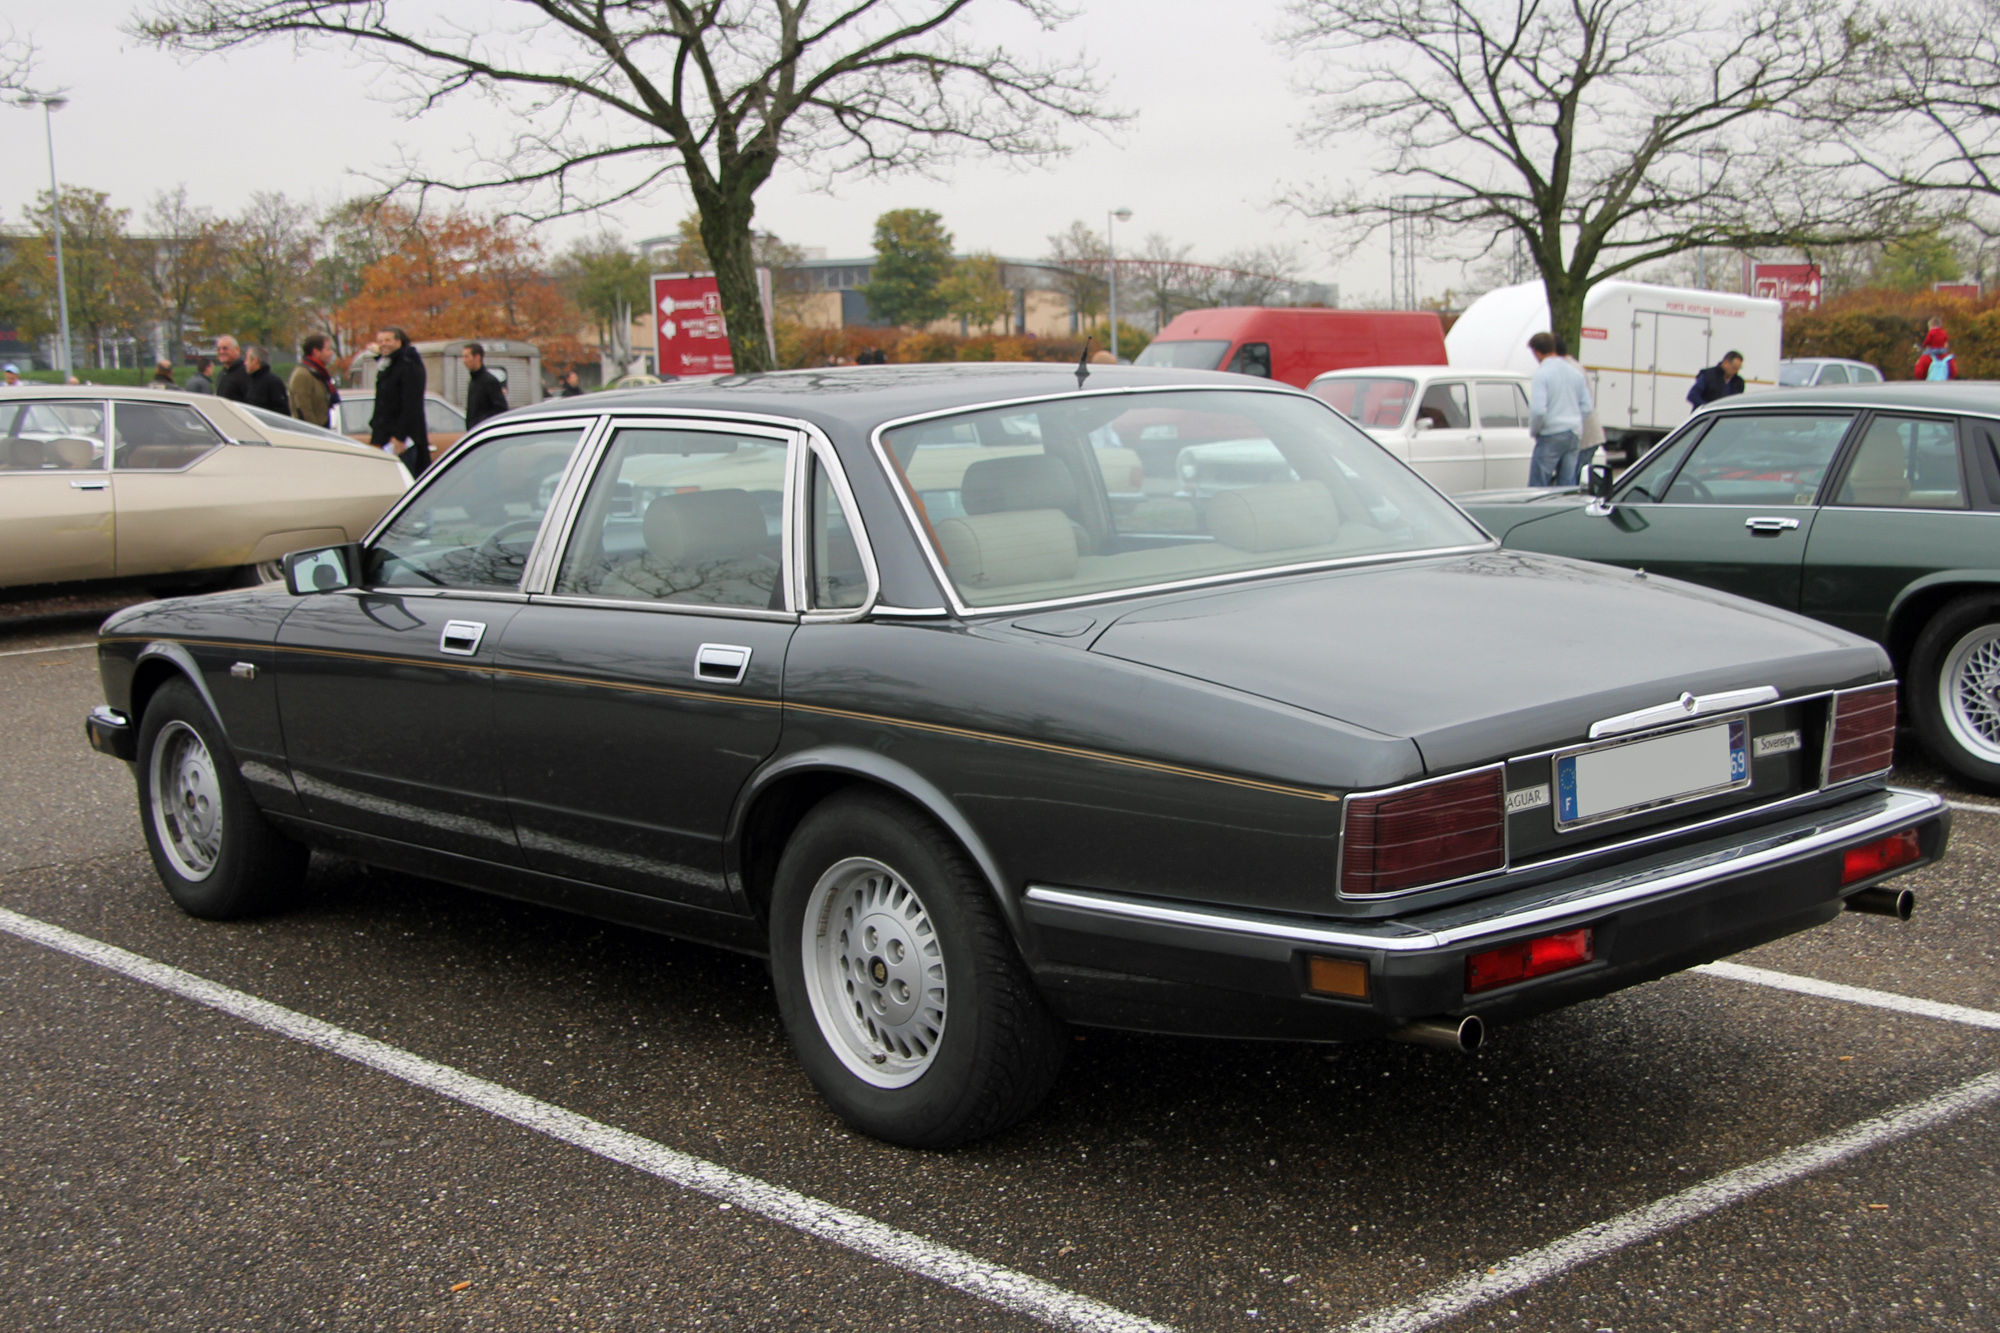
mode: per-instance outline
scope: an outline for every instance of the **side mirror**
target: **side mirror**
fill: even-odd
[[[1584,490],[1590,496],[1600,501],[1608,501],[1612,495],[1613,481],[1611,468],[1604,464],[1591,464],[1586,471]]]
[[[306,595],[360,586],[362,553],[359,543],[348,544],[294,552],[283,557],[284,582],[292,595]]]
[[[1433,429],[1435,425],[1434,421],[1427,417],[1419,417],[1414,424],[1414,429],[1419,432],[1426,431]]]

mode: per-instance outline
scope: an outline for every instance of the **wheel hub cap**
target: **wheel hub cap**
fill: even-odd
[[[808,905],[804,959],[815,1016],[833,1051],[849,1069],[876,1086],[893,1087],[911,1083],[930,1067],[945,1026],[947,989],[944,956],[927,908],[911,886],[891,868],[870,859],[854,857],[831,868],[821,878]]]
[[[2000,625],[1984,625],[1963,636],[1945,658],[1938,687],[1946,726],[1955,741],[1974,756],[1988,762],[2000,762]]]
[[[215,764],[202,738],[186,723],[175,721],[164,728],[154,743],[150,775],[153,815],[160,844],[176,871],[189,880],[202,880],[213,870],[220,853],[223,824],[222,798]]]

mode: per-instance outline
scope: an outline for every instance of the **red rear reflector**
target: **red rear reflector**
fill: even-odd
[[[1834,697],[1830,739],[1827,752],[1825,786],[1886,772],[1892,767],[1897,713],[1897,687],[1892,684],[1838,693]]]
[[[1848,885],[1920,859],[1922,854],[1917,829],[1909,829],[1872,843],[1849,849],[1844,853],[1841,886]]]
[[[1505,825],[1501,771],[1492,770],[1428,782],[1387,795],[1350,797],[1346,804],[1339,891],[1350,896],[1381,894],[1458,879],[1503,867],[1505,859]]]
[[[1588,928],[1581,928],[1517,943],[1469,956],[1466,960],[1466,993],[1473,993],[1561,971],[1588,963],[1594,959],[1593,932]]]

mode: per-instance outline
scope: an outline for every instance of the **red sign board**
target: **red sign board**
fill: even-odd
[[[1821,300],[1822,284],[1820,267],[1813,264],[1783,264],[1757,263],[1753,271],[1753,291],[1756,296],[1781,301],[1787,311],[1816,309]]]
[[[713,273],[654,275],[651,279],[656,330],[656,366],[662,375],[691,376],[732,373],[733,367],[717,282]]]
[[[1608,339],[1608,329],[1585,326],[1580,330],[1582,339],[1593,340],[1603,340]]]
[[[1979,299],[1981,295],[1980,285],[1976,283],[1955,283],[1939,282],[1934,284],[1934,289],[1937,294],[1975,300]]]

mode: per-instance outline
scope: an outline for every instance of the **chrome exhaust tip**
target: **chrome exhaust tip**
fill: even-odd
[[[1474,1014],[1460,1019],[1441,1017],[1410,1022],[1388,1034],[1393,1040],[1454,1050],[1464,1054],[1474,1054],[1484,1042],[1484,1022]]]
[[[1915,908],[1916,896],[1912,890],[1883,887],[1874,887],[1862,890],[1846,898],[1844,905],[1847,911],[1891,917],[1906,922],[1911,919]]]

